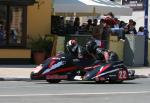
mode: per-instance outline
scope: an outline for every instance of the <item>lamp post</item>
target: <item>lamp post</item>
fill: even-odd
[[[145,11],[144,16],[144,32],[145,38],[144,51],[144,66],[147,66],[148,64],[148,4],[149,4],[148,0],[144,0],[144,13]]]

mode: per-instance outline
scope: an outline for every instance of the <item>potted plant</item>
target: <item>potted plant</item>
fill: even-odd
[[[50,56],[51,52],[52,45],[52,41],[48,39],[44,36],[45,37],[39,36],[38,38],[34,38],[34,40],[32,37],[31,42],[32,43],[30,43],[33,56],[33,60],[35,64],[39,65],[40,64],[49,56]]]

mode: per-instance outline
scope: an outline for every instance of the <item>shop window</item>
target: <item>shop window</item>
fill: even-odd
[[[25,41],[24,36],[25,38],[24,34],[25,30],[24,29],[26,28],[23,28],[25,23],[24,22],[26,21],[24,15],[25,8],[23,7],[17,6],[13,6],[7,7],[9,6],[0,5],[0,47],[4,47],[19,46],[23,46],[25,45],[24,42]]]
[[[12,8],[14,7],[11,8],[12,12],[11,24],[10,29],[10,38],[9,36],[10,40],[9,38],[10,42],[11,43],[15,43],[20,44],[21,42],[21,37],[23,33],[22,30],[22,26],[23,28],[22,24],[23,20],[22,21],[23,12],[23,8]]]
[[[6,34],[6,15],[7,15],[6,11],[6,9],[7,11],[6,6],[2,6],[1,4],[0,9],[0,45],[4,45],[5,44]]]

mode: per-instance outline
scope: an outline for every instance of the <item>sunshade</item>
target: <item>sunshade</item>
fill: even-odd
[[[95,15],[99,15],[108,14],[106,13],[111,12],[116,15],[121,16],[131,16],[132,14],[132,9],[130,7],[124,6],[118,3],[107,0],[54,0],[53,3],[54,13],[57,15],[62,15],[69,16],[73,15],[84,16],[94,15],[95,13]]]

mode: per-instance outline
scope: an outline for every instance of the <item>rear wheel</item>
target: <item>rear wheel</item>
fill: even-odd
[[[49,83],[58,83],[62,80],[56,79],[47,79],[46,81]]]

